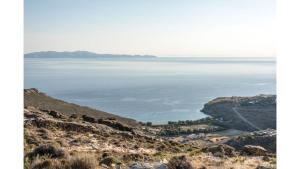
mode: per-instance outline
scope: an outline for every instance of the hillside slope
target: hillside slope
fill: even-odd
[[[93,117],[97,119],[102,118],[113,118],[121,122],[134,127],[139,126],[139,125],[135,120],[127,118],[122,117],[102,111],[83,106],[78,105],[53,98],[37,90],[37,89],[32,88],[30,89],[24,89],[24,106],[26,107],[31,106],[46,110],[53,110],[63,114],[70,115],[75,114],[79,116],[83,115],[87,115]]]
[[[127,119],[104,112],[54,99],[35,89],[25,89],[24,94],[25,103],[24,110],[24,169],[100,169],[117,168],[140,169],[196,169],[200,168],[204,169],[230,169],[235,168],[252,169],[265,168],[272,169],[276,168],[276,154],[268,149],[276,145],[276,132],[270,131],[271,140],[265,136],[266,131],[262,131],[250,137],[249,136],[233,137],[215,133],[213,132],[204,134],[200,133],[202,137],[188,137],[198,133],[194,133],[188,136],[186,134],[175,137],[166,137],[153,133],[163,126],[152,126],[145,125],[137,127],[136,122],[131,119]],[[192,129],[195,125],[184,124],[182,127]],[[175,124],[165,126],[168,128]],[[186,137],[183,141],[180,137]],[[245,141],[244,137],[248,137]],[[267,150],[262,146],[266,146]]]

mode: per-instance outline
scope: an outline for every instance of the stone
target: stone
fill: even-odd
[[[247,154],[248,155],[259,156],[263,156],[267,155],[267,150],[264,148],[260,146],[250,145],[245,145],[243,148],[243,152]]]
[[[169,163],[167,164],[168,168],[169,169],[194,169],[194,168],[191,164],[187,157],[183,155],[184,156],[176,156],[170,159]]]
[[[221,157],[229,156],[230,157],[236,156],[235,149],[233,147],[226,145],[220,144],[222,145],[215,145],[207,147],[201,150],[204,152],[209,152],[213,154],[214,156]]]
[[[63,116],[61,114],[56,111],[52,110],[50,110],[49,112],[49,116],[50,115],[55,118],[60,118]]]
[[[96,122],[96,119],[92,117],[86,115],[82,115],[82,119],[87,122],[94,123]]]

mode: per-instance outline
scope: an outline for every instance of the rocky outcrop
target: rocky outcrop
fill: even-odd
[[[227,156],[230,157],[236,156],[236,153],[234,148],[230,146],[226,145],[222,145],[223,144],[219,145],[215,145],[206,147],[202,149],[203,152],[212,153],[214,156],[223,157]]]
[[[85,111],[91,109],[84,109],[80,106],[58,101],[54,101],[50,98],[37,90],[33,89],[24,91],[29,95],[25,97],[31,99],[24,108],[24,169],[35,168],[40,168],[46,164],[51,168],[59,168],[55,166],[66,166],[78,164],[88,166],[87,168],[121,168],[144,169],[148,168],[157,169],[168,169],[218,168],[225,163],[226,168],[254,168],[259,165],[263,167],[265,166],[276,167],[276,155],[268,153],[267,144],[273,145],[274,134],[276,142],[276,131],[271,129],[264,131],[259,131],[233,138],[224,144],[224,140],[218,141],[211,141],[215,138],[219,138],[223,135],[220,133],[211,133],[187,142],[182,142],[180,137],[162,137],[150,131],[159,129],[162,126],[151,126],[135,127],[120,120],[118,116],[93,116]],[[257,157],[265,153],[268,155],[261,157]],[[38,103],[31,103],[39,98]],[[189,128],[189,125],[184,125],[183,128]],[[56,103],[58,107],[52,109]],[[39,105],[39,107],[32,106],[31,105]],[[205,125],[209,126],[212,124],[208,123]],[[83,168],[81,167],[70,167],[73,168]],[[259,146],[254,144],[259,142]],[[233,143],[231,147],[229,143]],[[229,139],[229,136],[224,139]]]
[[[96,121],[96,119],[92,117],[86,115],[82,115],[83,122],[84,121],[92,123],[95,123]],[[71,114],[70,118],[72,116]]]
[[[172,158],[171,158],[168,164],[167,165],[168,169],[194,169],[194,168],[187,157],[185,156],[176,156]]]
[[[146,163],[137,162],[129,166],[129,169],[168,169],[167,165],[166,164],[157,162],[147,163]]]
[[[249,145],[245,145],[243,148],[243,152],[247,154],[248,155],[259,156],[263,156],[267,155],[267,150],[260,146]]]
[[[260,146],[264,148],[270,152],[275,153],[276,153],[276,130],[272,129],[266,129],[268,130],[264,130],[252,132],[235,137],[225,142],[225,144],[229,145],[239,150],[242,150],[245,145],[251,145]]]
[[[31,89],[24,89],[24,93],[27,94],[36,94],[41,93],[37,90],[39,89],[33,88],[29,88]]]
[[[209,115],[218,120],[218,124],[224,126],[228,128],[232,128],[240,130],[248,131],[252,131],[265,129],[270,128],[276,129],[276,95],[259,95],[252,97],[223,97],[217,98],[211,101],[204,105],[202,112]]]
[[[48,111],[42,111],[34,107],[30,106],[24,109],[25,149],[27,149],[33,146],[37,146],[50,143],[54,145],[58,143],[68,149],[76,151],[92,151],[90,150],[105,151],[109,150],[120,154],[117,154],[127,161],[138,160],[144,160],[150,154],[155,153],[160,146],[165,145],[161,152],[173,152],[174,145],[178,147],[183,146],[183,148],[186,146],[170,141],[159,140],[153,137],[146,135],[141,131],[131,131],[133,129],[120,123],[115,119],[110,119],[108,125],[100,124],[96,121],[95,123],[87,122],[80,118],[56,118],[49,114]],[[109,159],[103,160],[107,162]]]
[[[46,119],[38,117],[39,118],[36,118],[25,121],[25,125],[31,126],[35,126],[39,128],[54,129],[60,129],[69,131],[73,131],[83,133],[88,133],[86,132],[95,133],[99,133],[100,131],[100,130],[91,125],[87,124],[80,123],[74,122],[69,122],[57,121],[50,119]],[[105,130],[101,130],[104,132],[105,132]]]
[[[56,99],[46,95],[46,94],[41,92],[35,88],[30,88],[32,89],[24,89],[24,107],[26,107],[30,106],[35,107],[41,110],[49,110],[53,111],[58,112],[62,115],[70,116],[74,114],[79,116],[83,116],[83,115],[91,117],[97,119],[102,118],[106,119],[111,118],[115,119],[121,123],[123,123],[130,126],[139,126],[139,125],[135,120],[119,116],[102,111],[93,109],[88,107],[82,106]]]
[[[118,130],[123,131],[127,131],[132,132],[133,130],[133,128],[119,122],[115,120],[103,119],[98,119],[98,121],[96,121],[100,124],[103,124]]]

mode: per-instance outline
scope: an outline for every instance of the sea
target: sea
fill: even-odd
[[[207,57],[195,58],[160,57],[156,58],[130,59],[64,58],[24,58],[24,88],[36,88],[50,96],[69,102],[90,107],[133,119],[144,122],[151,122],[154,124],[163,124],[169,121],[188,120],[195,120],[207,117],[201,110],[204,104],[217,97],[232,96],[252,96],[260,94],[276,94],[276,58],[211,58]]]

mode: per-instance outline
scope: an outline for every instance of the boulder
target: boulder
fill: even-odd
[[[96,119],[92,117],[86,115],[82,115],[82,119],[87,122],[94,123],[96,122]]]
[[[122,131],[127,131],[132,132],[133,130],[134,129],[124,124],[114,120],[112,120],[106,119],[108,120],[102,119],[98,119],[98,121],[96,121],[100,124],[103,124],[115,129]]]
[[[77,114],[74,114],[70,115],[70,118],[75,119],[79,118],[78,117],[78,115]]]
[[[61,118],[62,116],[59,112],[52,110],[49,111],[49,115],[50,115],[55,118]]]
[[[202,151],[205,152],[209,152],[213,154],[214,156],[223,157],[227,156],[231,157],[236,156],[236,153],[234,148],[230,146],[222,144],[220,145],[215,145],[203,148]]]
[[[186,156],[182,155],[184,156],[176,156],[170,159],[169,163],[167,165],[168,169],[194,169],[194,168],[191,164],[189,160],[188,160]]]
[[[268,151],[274,153],[276,153],[276,130],[272,129],[265,129],[267,130],[263,130],[247,133],[248,134],[243,134],[239,136],[234,137],[223,143],[233,147],[237,150],[242,150],[245,145],[254,145],[263,147]]]
[[[35,88],[32,88],[28,89],[24,89],[24,93],[30,94],[31,93],[39,93],[39,90]]]
[[[247,154],[248,155],[259,156],[263,156],[267,155],[267,150],[264,148],[260,146],[249,145],[245,145],[243,148],[243,152]]]
[[[156,163],[158,162],[150,163],[144,163],[136,162],[138,163],[134,163],[128,167],[130,168],[128,169],[168,169],[167,165],[163,163]]]

